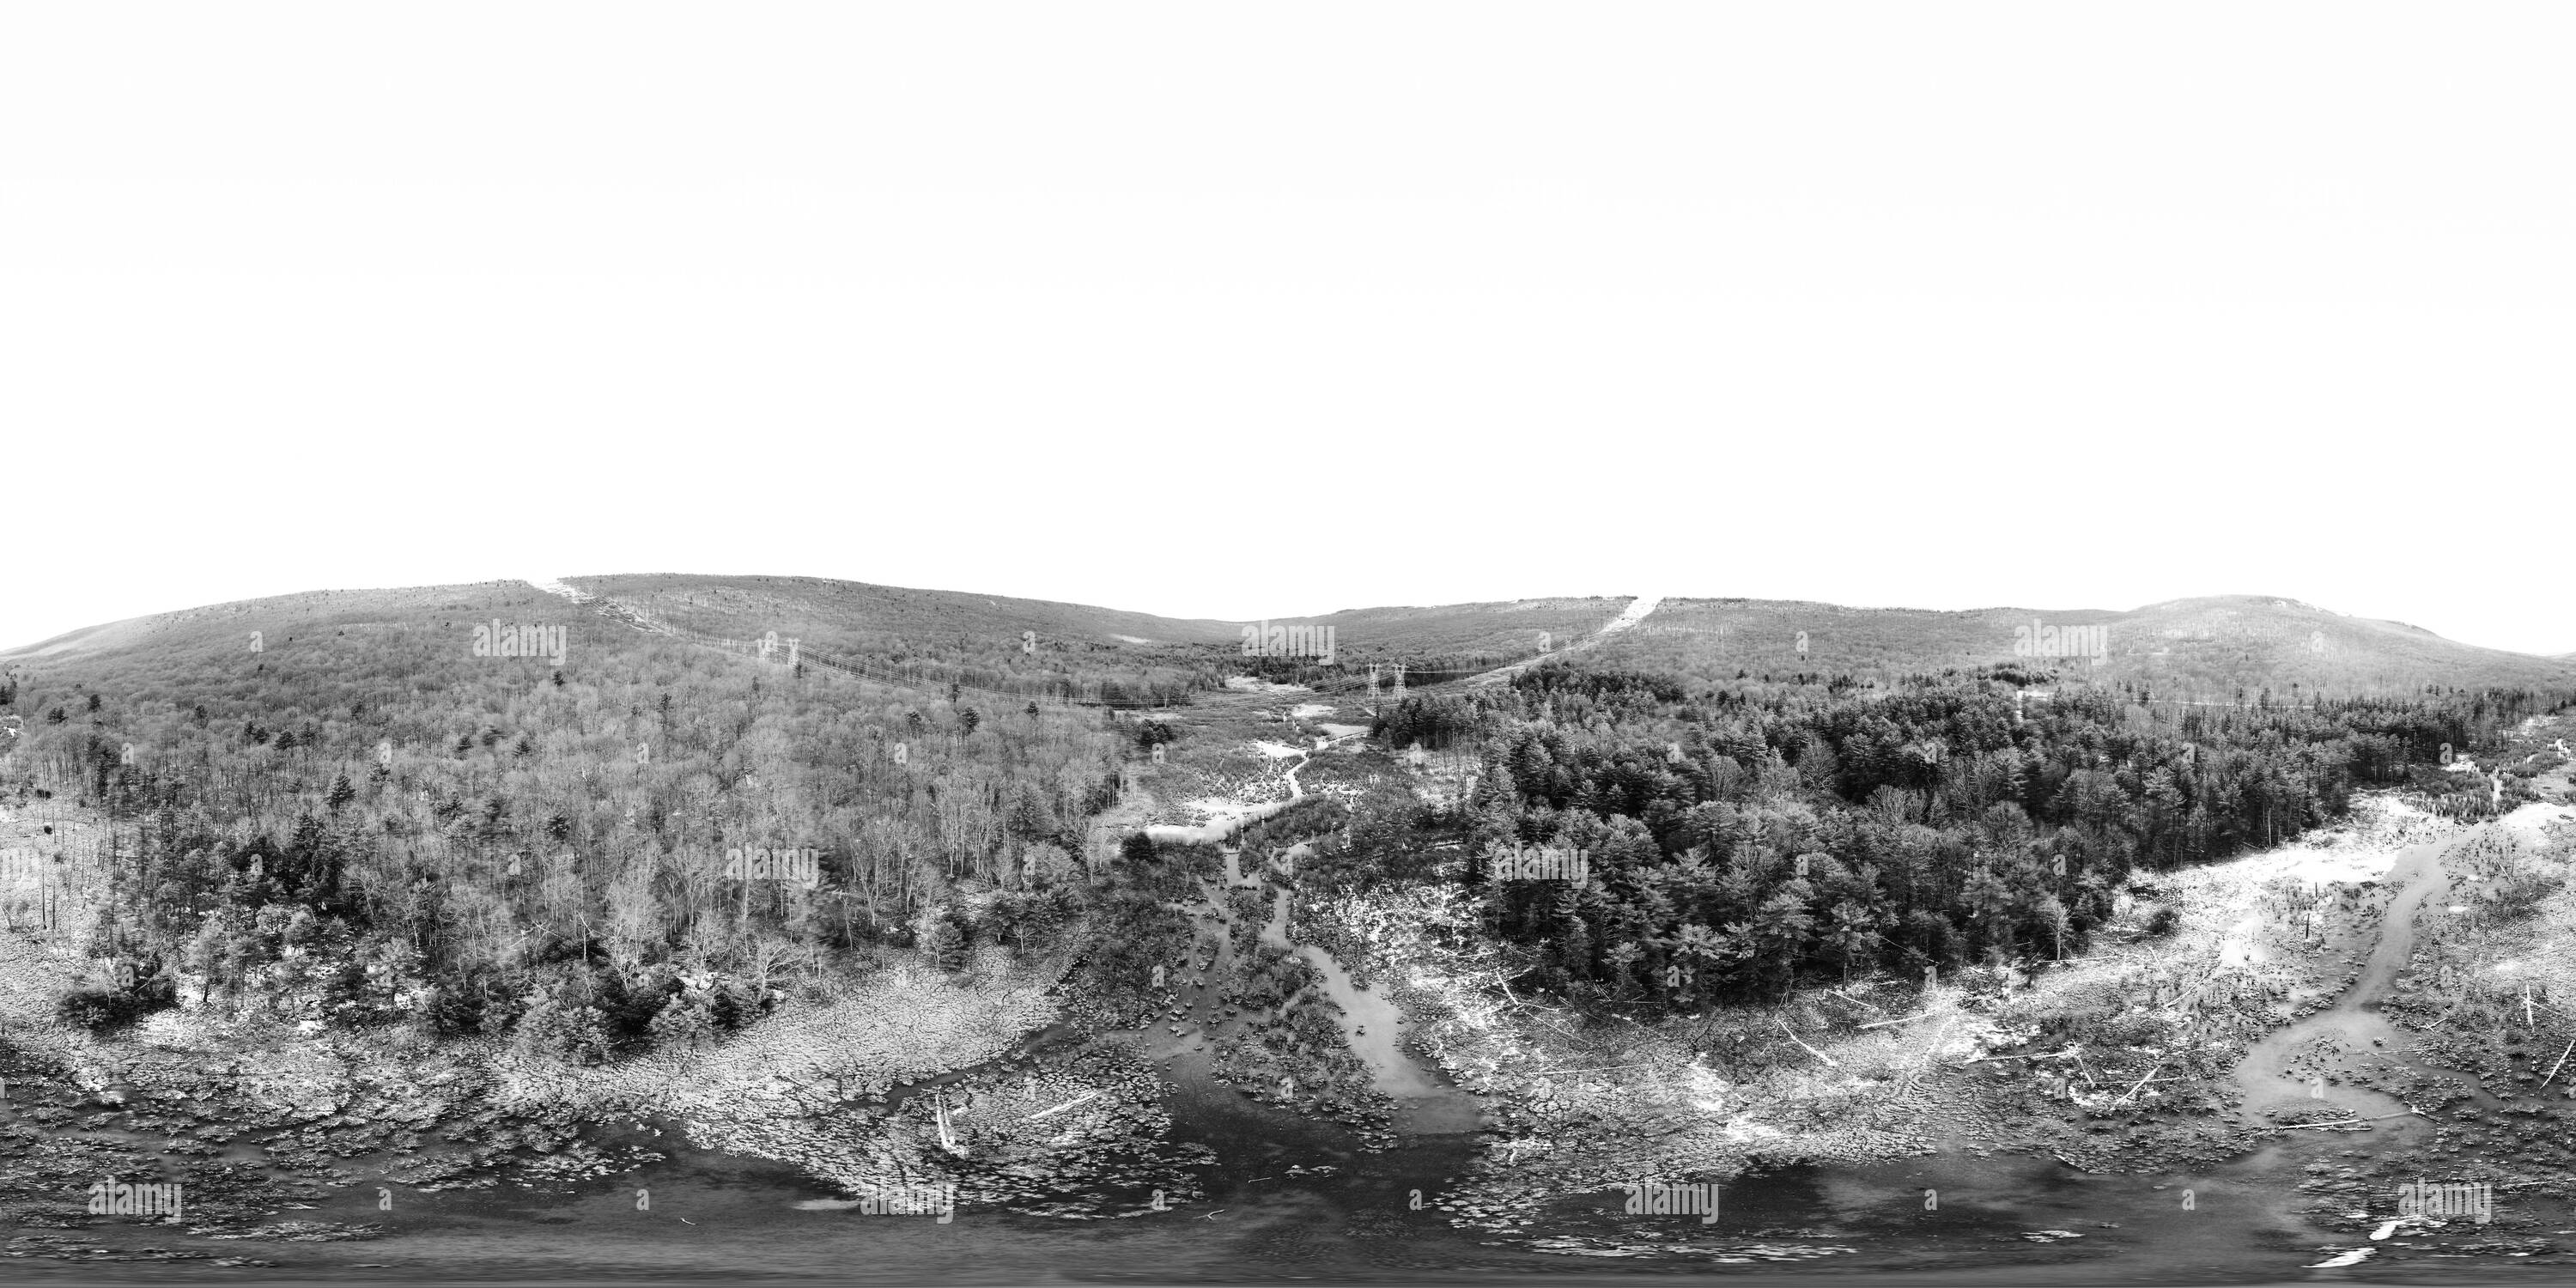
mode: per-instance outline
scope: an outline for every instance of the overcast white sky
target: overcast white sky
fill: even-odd
[[[1553,594],[1737,595],[1931,607],[2121,608],[2201,593],[2272,593],[2526,652],[2576,651],[2569,430],[2576,399],[2576,11],[2563,6],[2025,5],[972,5],[869,6],[269,5],[10,4],[0,10],[0,497],[12,522],[0,645],[148,612],[305,589],[656,570],[832,576],[1231,619]]]

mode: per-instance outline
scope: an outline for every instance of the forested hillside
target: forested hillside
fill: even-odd
[[[953,969],[982,954],[1081,960],[1103,992],[1139,995],[1174,899],[1222,867],[1203,845],[1170,864],[1138,833],[1122,866],[1090,835],[1174,726],[1116,708],[1254,697],[1243,675],[1306,683],[1356,701],[1374,666],[1385,683],[1371,730],[1382,753],[1422,749],[1473,775],[1341,757],[1314,764],[1294,809],[1241,838],[1255,867],[1278,861],[1304,887],[1465,882],[1481,899],[1486,934],[1522,956],[1522,985],[1595,1005],[1675,1011],[1872,969],[1937,970],[2080,950],[2134,876],[2273,844],[2342,815],[2355,790],[2395,786],[2464,814],[2512,804],[2518,792],[2441,769],[2443,748],[2476,749],[2519,718],[2566,705],[2566,691],[2514,686],[2357,695],[2242,646],[2286,609],[2189,600],[2121,618],[2237,648],[2250,691],[2188,700],[2077,658],[1898,672],[1900,660],[2010,645],[2010,619],[1705,601],[1658,606],[1638,628],[1479,689],[1438,683],[1589,640],[1631,600],[1583,599],[1334,613],[1334,658],[1243,654],[1240,625],[808,579],[581,578],[582,604],[517,583],[294,596],[117,623],[13,654],[0,702],[23,726],[0,763],[0,793],[20,802],[56,794],[103,810],[113,824],[96,980],[64,1004],[69,1018],[113,1024],[178,999],[326,1025],[420,1016],[445,1033],[498,1033],[587,1060],[736,1027],[799,984],[851,973],[893,948]],[[1275,755],[1226,719],[1232,742],[1187,748],[1193,783],[1267,780]],[[1586,856],[1581,881],[1495,866],[1528,847]],[[1772,636],[1806,621],[1807,664]]]
[[[2342,815],[2356,789],[2403,786],[2483,814],[2523,799],[2509,778],[2499,804],[2437,766],[2445,749],[2483,745],[2522,717],[2566,708],[2569,694],[2498,690],[2288,705],[2154,706],[2122,688],[2062,688],[2051,703],[2017,697],[2037,676],[2009,669],[1913,677],[1891,684],[1701,681],[1566,661],[1531,670],[1508,688],[1413,697],[1381,714],[1377,729],[1392,742],[1477,748],[1482,766],[1454,826],[1469,840],[1464,878],[1488,898],[1489,929],[1528,950],[1526,985],[1601,1004],[1682,1010],[1711,1000],[1776,998],[1797,982],[1880,968],[1917,971],[2069,954],[2082,947],[2131,876],[2275,844]],[[1587,881],[1490,879],[1494,857],[1518,846],[1582,853]]]
[[[593,1056],[655,1036],[683,1038],[742,1021],[794,982],[876,944],[922,945],[952,964],[973,945],[1027,950],[1076,915],[1084,821],[1115,798],[1118,760],[1133,747],[1096,709],[1048,705],[986,710],[927,694],[759,664],[630,628],[517,584],[310,598],[162,624],[124,643],[20,662],[12,707],[27,725],[6,763],[13,795],[59,793],[102,806],[116,822],[115,901],[98,946],[135,969],[81,1004],[107,1019],[167,1003],[179,988],[303,1020],[351,1022],[423,1010],[447,1031],[504,1031]],[[475,656],[474,629],[495,619],[564,629],[564,658]],[[726,876],[731,851],[818,852],[819,883]]]
[[[812,656],[881,672],[909,687],[939,694],[949,685],[1027,701],[1144,705],[1182,702],[1221,683],[1240,636],[1226,623],[1176,620],[1062,604],[811,579],[616,576],[575,579],[575,589],[601,597],[634,622],[682,634],[777,642],[778,661]]]
[[[2062,669],[2070,679],[2093,684],[2132,684],[2164,699],[2233,701],[2254,698],[2267,686],[2276,698],[2409,695],[2431,686],[2535,688],[2576,686],[2576,667],[2551,659],[2463,644],[2405,624],[2347,616],[2304,604],[2261,596],[2219,596],[2171,601],[2126,611],[2001,608],[1951,612],[1760,600],[1666,599],[1646,623],[1605,646],[1605,662],[1712,681],[1747,676],[1838,675],[1886,681],[1953,668],[2001,665]],[[2032,627],[2100,629],[2100,658],[2020,651]]]

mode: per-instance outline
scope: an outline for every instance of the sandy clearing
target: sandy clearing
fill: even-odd
[[[827,1003],[793,1002],[714,1044],[699,1049],[667,1048],[609,1065],[576,1067],[519,1055],[495,1043],[488,1055],[497,1084],[493,1103],[504,1108],[536,1104],[575,1104],[592,1113],[639,1101],[678,1115],[696,1126],[759,1118],[763,1111],[782,1113],[817,1095],[811,1084],[828,1080],[842,1085],[837,1090],[879,1092],[896,1082],[935,1074],[993,1058],[1056,1015],[1038,980],[1019,972],[992,979],[963,980],[907,964],[851,985]]]
[[[2529,801],[2497,820],[2504,825],[2537,837],[2544,837],[2553,824],[2576,822],[2576,806]]]
[[[1253,693],[1288,694],[1309,693],[1313,691],[1308,687],[1300,685],[1265,682],[1256,677],[1239,675],[1226,678],[1223,686],[1232,691]]]
[[[2385,878],[2406,848],[2453,830],[2422,811],[2385,796],[2357,799],[2351,818],[2316,836],[2268,851],[2163,874],[2140,874],[2161,888],[2182,919],[2174,934],[2161,939],[2124,944],[2106,941],[2057,968],[2032,976],[2024,996],[2036,1002],[2064,1004],[2097,997],[2108,981],[2186,961],[2203,961],[2213,952],[2230,964],[2264,961],[2262,917],[2246,913],[2264,884],[2283,878],[2330,883],[2354,883]],[[1885,1059],[1893,1048],[1870,1041],[1885,1029],[1824,1044],[1823,1050],[1850,1065]],[[1992,1018],[1962,1012],[1964,1027],[1931,1044],[1943,1056],[1979,1044],[1995,1030]],[[1906,1039],[1919,1052],[1927,1037]]]
[[[2239,919],[2226,915],[2264,885],[2279,879],[2327,883],[2356,883],[2384,878],[2407,846],[2426,840],[2436,831],[2446,830],[2428,814],[2391,797],[2369,797],[2355,802],[2352,818],[2307,839],[2254,854],[2180,870],[2155,878],[2153,882],[2177,894],[2188,923],[2234,926]]]
[[[1269,817],[1289,807],[1293,800],[1253,805],[1221,798],[1207,798],[1185,803],[1186,807],[1204,811],[1212,816],[1208,822],[1198,825],[1154,824],[1145,829],[1146,835],[1155,842],[1216,845],[1224,843],[1240,827]]]
[[[1657,608],[1664,596],[1658,595],[1640,596],[1626,607],[1619,616],[1600,630],[1596,637],[1609,635],[1632,628]]]
[[[2294,845],[2228,863],[2242,864],[2242,879],[2257,884],[2285,878],[2305,883],[2334,884],[2356,884],[2383,878],[2393,865],[2398,850],[2392,848],[2334,850],[2305,845]]]

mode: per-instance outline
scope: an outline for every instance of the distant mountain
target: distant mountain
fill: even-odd
[[[1237,625],[1221,621],[1178,619],[1077,604],[952,591],[914,589],[818,578],[655,574],[568,577],[564,582],[583,592],[650,605],[662,612],[786,630],[817,626],[867,630],[893,637],[1019,640],[1028,630],[1049,641],[1076,641],[1097,646],[1229,643],[1239,639]]]
[[[809,578],[616,575],[568,578],[567,583],[582,591],[652,604],[665,613],[692,613],[744,626],[767,623],[778,628],[836,627],[913,638],[964,636],[1015,641],[1031,630],[1043,641],[1139,647],[1176,644],[1239,645],[1247,622],[1170,618],[1074,604]],[[1270,620],[1333,628],[1337,651],[1361,657],[1486,653],[1510,658],[1537,652],[1544,634],[1550,647],[1590,634],[1617,616],[1628,597],[1580,597],[1422,607],[1376,607]]]
[[[2226,697],[2243,690],[2385,692],[2444,686],[2576,686],[2576,654],[2543,657],[2459,643],[2406,623],[2351,617],[2275,596],[2221,596],[2175,600],[2130,610],[1997,608],[1957,611],[1851,607],[1804,601],[1670,598],[1589,656],[1596,664],[1671,669],[1717,681],[1737,672],[1881,677],[2014,662],[2077,682],[2143,682],[2173,697]],[[1161,687],[1229,670],[1248,622],[1168,617],[1078,604],[800,577],[629,574],[565,579],[579,593],[617,600],[684,629],[750,639],[774,631],[819,654],[864,658],[935,659],[991,680],[1040,672],[1124,672]],[[316,592],[197,608],[93,626],[0,653],[1,662],[179,647],[239,650],[253,630],[275,641],[301,630],[346,631],[371,625],[455,625],[523,611],[576,623],[585,631],[632,629],[566,599],[517,581],[460,586]],[[1494,666],[1586,639],[1617,618],[1631,597],[1603,596],[1435,606],[1359,608],[1277,622],[1333,627],[1337,669],[1432,659]]]
[[[81,628],[31,644],[0,650],[0,659],[26,660],[64,656],[96,656],[144,647],[160,650],[210,645],[246,651],[251,631],[271,642],[299,629],[343,629],[371,624],[413,623],[433,619],[480,620],[475,616],[500,606],[562,604],[562,600],[539,593],[523,581],[508,581],[457,585],[355,590],[324,590],[189,608]]]
[[[2576,684],[2576,657],[2549,658],[2458,643],[2409,624],[2346,616],[2287,599],[2262,596],[2217,596],[2169,601],[2132,610],[1995,608],[1952,612],[1904,609],[1864,609],[1795,601],[1666,599],[1641,626],[1595,655],[1602,661],[1682,670],[1714,678],[1739,670],[1778,674],[1800,672],[1881,677],[2003,663],[2055,670],[2068,680],[2104,683],[2140,682],[2175,697],[2221,697],[2268,688],[2285,697],[2292,686],[2335,693],[2408,691],[2426,686],[2552,686]]]

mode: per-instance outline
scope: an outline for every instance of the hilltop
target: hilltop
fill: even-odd
[[[2544,687],[2576,683],[2576,653],[2549,658],[2451,641],[2415,625],[2346,615],[2276,596],[2231,595],[2180,599],[2127,610],[2000,607],[1960,611],[1854,607],[1809,601],[1667,598],[1595,657],[1595,664],[1674,670],[1714,682],[1748,674],[1817,674],[1881,680],[2000,664],[2058,673],[2064,682],[2142,685],[2173,699],[2227,700],[2261,691],[2394,694],[2427,687]],[[1241,663],[1243,621],[1174,618],[1088,605],[803,577],[621,574],[568,578],[564,584],[586,595],[642,608],[655,621],[687,631],[755,640],[774,630],[812,654],[950,667],[922,680],[1070,691],[1078,682],[1140,685],[1159,699],[1216,686]],[[88,627],[0,652],[0,664],[201,647],[236,649],[257,629],[273,641],[296,631],[476,620],[523,610],[554,615],[594,632],[616,624],[518,581],[461,586],[321,591],[188,609]],[[1329,668],[1308,659],[1254,659],[1266,678],[1349,683],[1372,666],[1406,664],[1418,684],[1519,662],[1592,636],[1636,601],[1625,595],[1355,609],[1275,622],[1333,628],[1336,654]],[[2017,629],[2100,628],[2062,658],[2016,653]]]
[[[2414,692],[2426,687],[2548,687],[2576,682],[2576,667],[2566,658],[2547,658],[2455,642],[2409,624],[2348,616],[2277,597],[2238,595],[2175,600],[2126,611],[2005,607],[1960,611],[1849,607],[1800,601],[1666,599],[1640,627],[1605,648],[1602,660],[1648,669],[1671,668],[1714,680],[1737,672],[1839,674],[1878,679],[1992,665],[2056,670],[2068,682],[2143,685],[2172,698],[2223,700],[2269,688],[2285,699],[2292,688],[2333,694]],[[2064,658],[2017,654],[2018,632],[2034,626],[2100,628],[2100,659],[2089,645]]]

